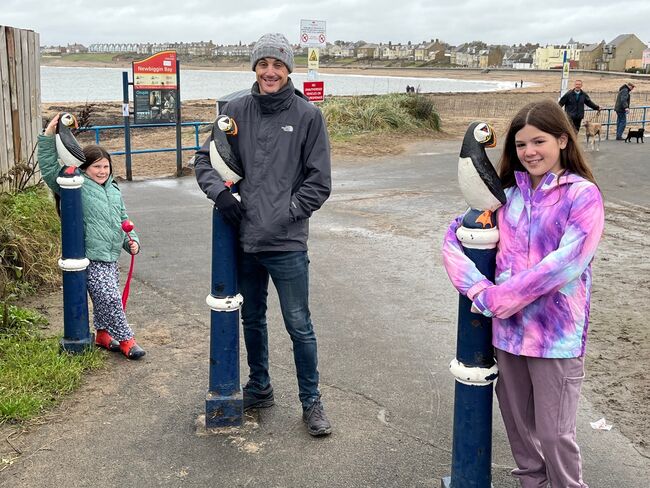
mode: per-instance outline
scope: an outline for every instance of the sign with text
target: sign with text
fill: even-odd
[[[176,105],[178,101],[177,82],[177,64],[175,51],[164,51],[155,54],[141,61],[133,62],[134,112],[134,124],[168,123],[176,121]]]
[[[568,90],[569,75],[570,67],[570,62],[567,56],[567,51],[564,51],[563,57],[562,76],[561,84],[560,97]]]
[[[308,69],[311,70],[318,70],[319,64],[319,48],[308,48]]]
[[[308,98],[311,102],[322,102],[324,99],[324,81],[305,81],[303,84],[303,92]]]
[[[141,61],[137,61],[133,62],[133,81],[134,89],[159,89],[163,88],[172,89],[176,89],[176,82],[177,78],[176,73],[176,51],[164,51],[155,54]]]
[[[300,45],[303,47],[313,47],[326,48],[326,21],[300,19]]]

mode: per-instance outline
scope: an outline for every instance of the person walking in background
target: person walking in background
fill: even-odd
[[[506,204],[496,212],[500,238],[497,248],[495,282],[490,282],[465,255],[456,234],[463,217],[455,218],[445,236],[443,246],[444,265],[455,288],[473,302],[472,311],[492,318],[493,343],[500,372],[495,390],[517,468],[513,472],[524,488],[560,487],[587,488],[582,475],[582,461],[576,439],[576,421],[580,391],[584,376],[584,357],[588,330],[592,276],[591,265],[604,228],[603,199],[579,144],[574,129],[558,104],[547,100],[528,104],[514,116],[507,133],[499,167],[499,175],[507,197]]]
[[[582,90],[583,85],[582,80],[575,80],[574,89],[566,92],[559,100],[559,105],[562,106],[573,123],[577,133],[580,129],[584,115],[584,106],[586,105],[591,108],[600,112],[600,107],[592,101],[587,93]]]
[[[624,140],[623,135],[626,125],[630,104],[630,93],[633,89],[635,85],[630,81],[620,87],[616,99],[614,109],[617,115],[616,140]]]
[[[308,433],[314,436],[329,435],[332,429],[321,402],[316,340],[309,308],[309,261],[307,244],[310,216],[322,206],[331,193],[331,167],[329,142],[324,118],[319,109],[295,88],[289,76],[294,67],[293,50],[283,34],[265,34],[254,45],[251,56],[251,68],[257,75],[250,94],[227,102],[220,112],[233,118],[238,127],[238,135],[229,135],[228,140],[241,162],[240,174],[245,176],[239,184],[241,203],[232,195],[209,161],[209,139],[195,155],[195,173],[199,186],[214,203],[227,221],[238,228],[241,248],[238,260],[238,281],[243,298],[242,319],[250,378],[243,389],[244,409],[270,407],[275,403],[269,370],[268,338],[266,313],[269,278],[273,281],[278,295],[285,326],[292,340],[300,400]]]
[[[86,163],[79,166],[85,179],[81,188],[81,197],[83,212],[84,238],[86,256],[90,262],[87,268],[87,288],[93,304],[93,322],[96,332],[95,342],[97,346],[113,351],[121,351],[128,359],[140,359],[146,353],[135,341],[134,334],[127,321],[122,304],[119,280],[118,260],[122,249],[134,255],[140,252],[139,238],[133,230],[127,235],[122,229],[121,223],[128,218],[120,190],[113,178],[110,154],[102,146],[90,145],[83,148]],[[48,125],[44,133],[38,137],[38,159],[42,177],[51,190],[58,194],[60,189],[56,179],[61,168],[58,161],[55,138],[56,128],[59,118],[58,113]]]

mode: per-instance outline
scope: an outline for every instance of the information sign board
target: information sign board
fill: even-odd
[[[303,47],[313,47],[326,48],[326,21],[301,19],[300,24],[300,45]]]
[[[134,123],[139,124],[144,124],[168,122],[176,122],[176,106],[178,102],[177,81],[177,64],[175,51],[164,51],[155,54],[143,60],[133,62],[134,112]]]

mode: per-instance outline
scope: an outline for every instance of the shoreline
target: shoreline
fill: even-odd
[[[512,88],[498,91],[503,92],[529,92],[534,93],[557,92],[559,97],[562,77],[562,71],[514,70],[502,68],[483,70],[476,68],[424,68],[406,67],[402,68],[371,66],[321,66],[319,72],[323,74],[419,78],[440,78],[458,80],[480,80],[512,83]],[[585,92],[618,91],[619,87],[630,79],[630,75],[622,73],[574,72],[569,75],[569,89],[576,78],[583,80]],[[58,58],[44,57],[40,66],[60,67],[113,68],[129,70],[133,67],[130,62],[116,62],[112,63],[87,61],[73,62]],[[182,65],[182,70],[225,71],[250,71],[248,63],[219,66],[187,63]],[[635,78],[635,92],[650,92],[650,77],[643,79]],[[306,74],[307,70],[303,65],[295,69],[295,73]],[[525,87],[514,87],[523,80]]]

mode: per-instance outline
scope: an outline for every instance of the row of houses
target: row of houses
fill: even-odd
[[[590,44],[576,42],[571,39],[566,44],[541,46],[537,44],[530,44],[514,46],[488,45],[478,40],[458,46],[451,46],[437,39],[419,43],[393,44],[392,42],[375,44],[361,41],[356,43],[337,41],[321,50],[321,55],[333,58],[353,58],[369,61],[377,60],[384,61],[404,60],[404,61],[477,68],[504,67],[518,69],[553,69],[562,67],[565,51],[572,68],[607,71],[622,71],[630,69],[650,69],[650,49],[635,34],[621,34],[609,42],[602,41]],[[92,44],[87,48],[77,43],[63,47],[41,47],[42,54],[56,54],[82,52],[105,53],[133,53],[147,55],[166,50],[176,50],[180,55],[249,57],[253,44],[216,45],[211,41],[184,43],[114,43]],[[306,54],[306,48],[293,46],[298,54]]]
[[[69,44],[66,46],[55,46],[41,47],[41,54],[46,55],[55,55],[81,53],[132,53],[148,55],[167,50],[174,50],[179,54],[183,55],[204,56],[215,56],[216,45],[211,41],[201,41],[199,42],[155,43],[96,43],[86,47],[80,44]]]

